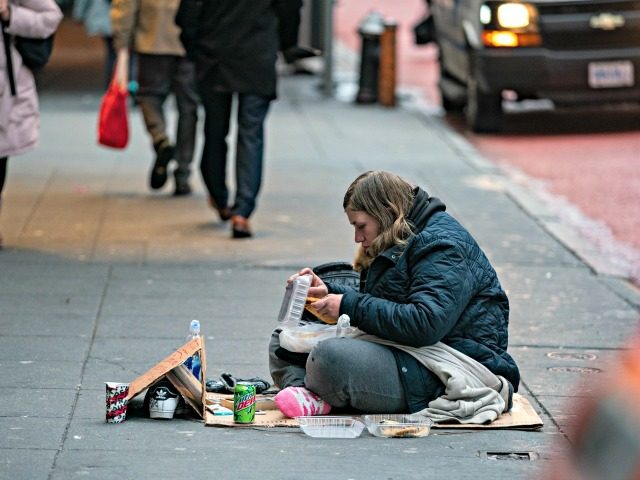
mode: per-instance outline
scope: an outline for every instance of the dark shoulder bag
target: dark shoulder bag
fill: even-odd
[[[41,70],[45,66],[49,59],[53,48],[54,34],[46,38],[29,38],[17,36],[15,38],[15,45],[22,58],[24,65],[34,72]]]

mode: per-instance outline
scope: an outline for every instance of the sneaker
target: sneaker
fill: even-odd
[[[170,382],[165,380],[157,383],[150,387],[147,394],[149,397],[149,416],[153,419],[173,419],[178,402],[179,394],[175,392],[173,387]]]
[[[287,387],[281,391],[276,395],[274,400],[277,407],[286,417],[293,418],[301,416],[327,415],[331,409],[330,405],[315,394],[304,387]]]

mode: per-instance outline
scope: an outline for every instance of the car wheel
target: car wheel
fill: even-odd
[[[467,83],[467,103],[465,113],[468,126],[474,131],[480,133],[494,132],[500,130],[502,115],[502,99],[500,93],[489,93],[481,91],[475,78],[470,77]]]
[[[439,88],[441,96],[441,100],[442,108],[447,112],[461,112],[465,104],[463,98],[461,101],[460,97],[451,96],[447,92],[447,88],[443,87],[448,83],[453,83],[460,84],[456,80],[445,71],[442,71],[440,77]],[[464,92],[464,88],[462,85],[461,91]]]
[[[458,81],[447,71],[446,66],[447,65],[441,47],[439,50],[439,56],[440,76],[438,84],[441,97],[441,105],[445,112],[460,112],[464,107],[464,85]],[[457,95],[452,95],[457,89],[458,91]],[[459,88],[452,89],[453,84]]]

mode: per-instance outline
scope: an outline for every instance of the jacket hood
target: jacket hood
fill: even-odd
[[[438,212],[442,212],[446,210],[446,206],[441,200],[436,197],[430,197],[427,192],[419,187],[415,187],[415,196],[413,204],[408,216],[408,219],[413,226],[416,234],[422,231],[426,227],[428,222],[432,215]]]

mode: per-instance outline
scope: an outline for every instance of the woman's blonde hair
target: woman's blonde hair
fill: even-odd
[[[366,269],[375,257],[393,245],[403,245],[413,233],[412,227],[407,217],[412,206],[414,198],[414,186],[395,174],[384,171],[368,171],[357,177],[348,188],[344,196],[343,205],[344,210],[361,211],[366,213],[376,219],[380,225],[380,231],[378,235],[372,242],[367,252],[361,251],[356,259],[354,267],[358,270]]]

